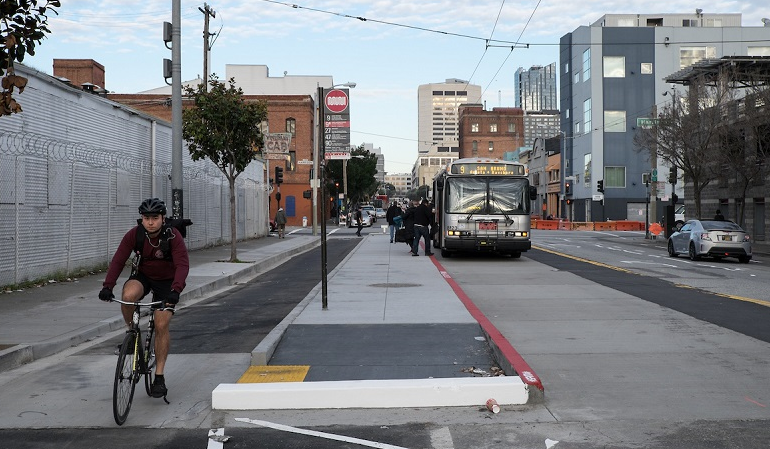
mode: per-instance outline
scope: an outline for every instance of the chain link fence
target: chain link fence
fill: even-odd
[[[0,130],[0,285],[9,285],[56,275],[63,275],[107,264],[123,236],[136,224],[138,204],[147,197],[156,196],[171,204],[171,163],[143,159],[131,154],[29,132],[8,132]],[[195,223],[188,228],[187,247],[191,250],[230,242],[229,186],[226,178],[211,161],[192,161],[187,154],[183,156],[184,215]],[[264,164],[256,160],[236,181],[237,239],[254,238],[267,235],[267,187],[264,181]]]

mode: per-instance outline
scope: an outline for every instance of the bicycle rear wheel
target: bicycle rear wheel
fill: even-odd
[[[114,381],[113,396],[113,413],[115,421],[118,425],[122,425],[126,420],[131,406],[136,384],[139,375],[139,367],[135,360],[135,354],[139,352],[136,343],[136,333],[129,331],[125,335],[118,358]]]

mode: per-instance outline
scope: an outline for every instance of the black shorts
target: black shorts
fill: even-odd
[[[174,280],[153,280],[149,278],[142,272],[138,272],[129,276],[129,280],[133,279],[142,283],[144,291],[142,297],[143,298],[152,292],[154,301],[162,301],[165,303],[167,296],[171,291],[171,286]],[[167,304],[163,309],[169,309],[173,312],[174,304]]]

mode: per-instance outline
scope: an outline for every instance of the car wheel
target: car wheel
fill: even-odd
[[[697,254],[696,249],[694,243],[690,243],[688,253],[689,257],[692,261],[696,261],[700,259],[700,256]]]
[[[752,258],[751,256],[739,256],[738,260],[739,260],[740,263],[749,263]]]
[[[678,255],[675,250],[674,247],[673,241],[669,240],[668,245],[668,253],[670,257],[677,257]]]
[[[522,253],[519,251],[514,251],[510,253],[511,258],[516,259],[520,258]]]

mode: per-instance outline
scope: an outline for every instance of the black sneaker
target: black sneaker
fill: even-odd
[[[151,389],[151,396],[155,398],[161,398],[166,396],[168,391],[165,385],[164,378],[159,376],[156,376],[153,382]]]

